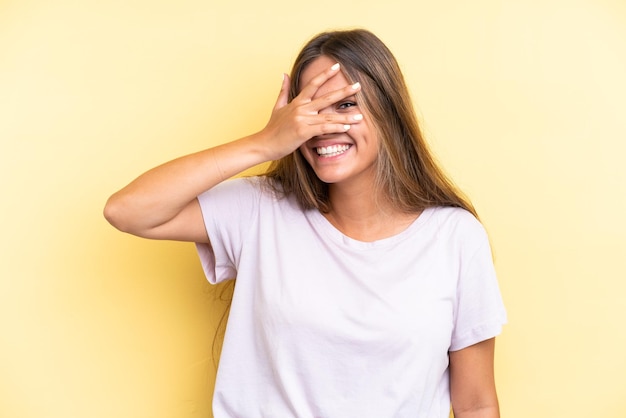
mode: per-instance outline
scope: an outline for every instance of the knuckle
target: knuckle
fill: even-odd
[[[300,126],[296,127],[295,132],[296,136],[299,138],[306,136],[306,134],[307,130],[305,126],[299,125]]]
[[[326,134],[334,132],[333,125],[324,124],[320,126],[320,130],[321,130],[323,134]]]
[[[328,105],[333,104],[337,101],[337,99],[334,94],[330,93],[321,97],[322,102]]]

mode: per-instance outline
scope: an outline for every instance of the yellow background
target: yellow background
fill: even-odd
[[[626,310],[626,189],[626,3],[622,0],[327,1],[297,2],[290,1],[0,0],[0,234],[0,416],[8,418],[186,418],[209,416],[214,374],[211,341],[224,306],[217,291],[204,281],[192,244],[146,241],[116,232],[100,214],[106,198],[141,172],[173,157],[233,139],[263,127],[277,94],[281,78],[305,40],[322,29],[361,26],[373,30],[391,47],[404,69],[429,141],[447,170],[473,198],[492,239],[502,292],[510,318],[497,345],[497,377],[503,417],[617,418],[626,416]]]

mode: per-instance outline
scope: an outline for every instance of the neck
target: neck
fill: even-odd
[[[370,186],[360,189],[346,189],[334,184],[330,189],[331,212],[323,214],[332,225],[347,236],[362,241],[370,242],[393,236],[405,229],[416,219],[419,213],[404,213],[392,207],[384,196],[376,196]]]

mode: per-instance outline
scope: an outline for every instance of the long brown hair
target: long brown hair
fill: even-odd
[[[321,56],[326,56],[341,64],[342,70],[350,82],[360,82],[363,88],[357,95],[358,102],[370,116],[379,138],[379,154],[376,166],[376,187],[397,210],[412,213],[434,206],[451,206],[464,208],[477,216],[473,205],[452,183],[437,164],[422,135],[404,77],[394,56],[382,41],[371,32],[361,29],[325,32],[314,37],[305,45],[296,59],[291,74],[290,100],[297,96],[302,87],[300,81],[302,72],[312,61]],[[265,174],[278,191],[287,195],[293,195],[304,209],[314,208],[327,213],[331,208],[328,191],[328,185],[319,180],[300,152],[296,151],[272,163]]]

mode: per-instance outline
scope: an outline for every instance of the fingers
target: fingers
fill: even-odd
[[[298,95],[294,101],[299,102],[300,105],[305,105],[312,112],[317,112],[346,98],[360,91],[361,86],[358,82],[344,87],[340,89],[329,92],[317,98],[313,99],[320,88],[330,79],[338,74],[340,65],[337,63],[311,79]]]
[[[283,78],[280,92],[275,105],[273,109],[278,109],[288,104],[289,88],[290,83],[290,79],[287,74],[283,74]]]
[[[349,130],[353,124],[358,124],[363,120],[363,116],[360,112],[356,100],[348,99],[345,104],[341,101],[358,93],[361,87],[358,83],[348,85],[344,78],[334,85],[342,88],[331,87],[327,83],[324,91],[319,90],[330,79],[340,73],[339,64],[335,64],[314,77],[307,83],[299,94],[290,103],[289,94],[291,80],[285,75],[269,122],[263,130],[267,134],[263,137],[273,138],[271,146],[276,148],[276,155],[283,156],[289,153],[306,141],[319,135],[343,133]]]
[[[340,101],[357,93],[361,89],[361,85],[358,82],[351,85],[346,86],[342,88],[325,94],[315,99],[312,103],[313,107],[315,111],[319,111]]]
[[[337,134],[347,132],[351,128],[351,124],[344,124],[337,123],[333,124],[322,124],[318,125],[315,134],[311,136],[311,138],[322,135]]]
[[[323,84],[331,78],[339,73],[340,65],[339,63],[335,63],[335,64],[321,73],[316,76],[305,86],[302,89],[298,96],[311,101],[315,94]]]
[[[306,140],[317,136],[344,133],[351,129],[352,125],[356,124],[363,120],[363,115],[359,114],[348,115],[334,114],[329,114],[325,115],[320,115],[303,120],[304,123],[300,125],[298,133],[300,137]]]
[[[312,125],[316,125],[328,126],[338,130],[346,130],[350,128],[350,125],[358,123],[363,120],[363,115],[359,113],[360,114],[328,114],[320,115],[315,119],[314,118],[311,122]]]

